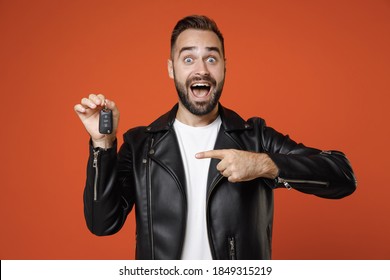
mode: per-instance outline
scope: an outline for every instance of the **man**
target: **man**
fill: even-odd
[[[146,127],[138,127],[130,130],[124,134],[124,143],[117,154],[116,133],[120,113],[114,102],[101,95],[92,94],[74,107],[91,137],[91,145],[87,171],[87,181],[84,194],[85,216],[88,228],[96,235],[110,235],[120,230],[135,204],[137,231],[136,259],[270,259],[273,217],[273,189],[280,187],[293,188],[301,192],[328,198],[341,198],[354,192],[356,186],[353,172],[348,161],[341,152],[316,150],[295,142],[265,125],[264,119],[254,118],[245,121],[237,114],[219,104],[225,77],[225,56],[223,36],[213,21],[204,16],[190,16],[179,21],[173,31],[171,39],[171,57],[168,62],[168,74],[174,81],[179,97],[178,104],[170,111]],[[109,136],[98,133],[98,115],[104,105],[113,111],[113,132]]]

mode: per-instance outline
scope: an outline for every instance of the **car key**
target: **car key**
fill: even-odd
[[[113,123],[112,110],[108,109],[106,103],[105,104],[104,108],[100,111],[99,116],[99,133],[104,134],[111,134],[113,129],[113,127],[112,129]]]

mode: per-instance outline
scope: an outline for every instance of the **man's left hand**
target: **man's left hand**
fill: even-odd
[[[248,181],[260,177],[272,179],[276,178],[279,172],[278,168],[268,155],[264,153],[259,153],[230,149],[214,150],[197,153],[195,156],[197,159],[214,158],[221,160],[216,167],[219,172],[231,182],[235,182]]]

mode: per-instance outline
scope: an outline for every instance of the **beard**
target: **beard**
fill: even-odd
[[[174,80],[176,89],[180,100],[183,105],[188,111],[197,116],[203,116],[209,114],[217,105],[221,96],[224,84],[225,77],[218,85],[215,79],[207,75],[202,75],[191,78],[188,78],[185,84],[179,82],[175,76]],[[190,94],[189,92],[191,84],[197,81],[203,81],[208,82],[213,86],[209,89],[213,91],[209,93],[210,97],[208,101],[192,101],[190,98]]]

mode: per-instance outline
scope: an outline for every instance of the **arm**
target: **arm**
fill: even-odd
[[[117,156],[116,150],[117,145],[115,140],[112,148],[106,150],[102,148],[94,148],[90,145],[90,154],[87,167],[87,179],[84,191],[84,212],[87,225],[90,231],[97,235],[107,235],[117,233],[122,227],[128,214],[131,210],[134,204],[134,193],[130,183],[131,155],[126,143],[123,144]]]
[[[305,146],[294,141],[271,128],[267,127],[262,120],[262,138],[263,146],[272,160],[278,168],[279,172],[275,185],[277,187],[282,187],[293,188],[305,193],[312,194],[326,198],[341,198],[351,194],[356,190],[356,180],[350,164],[348,160],[342,152],[336,151],[323,151]]]
[[[326,198],[341,198],[353,193],[356,188],[356,181],[351,167],[348,160],[343,153],[336,151],[323,151],[316,149],[307,147],[302,144],[298,144],[288,137],[281,134],[273,129],[266,126],[263,120],[256,118],[251,120],[256,124],[253,126],[259,129],[258,133],[264,152],[260,153],[251,152],[232,149],[226,150],[217,150],[202,152],[196,155],[197,159],[210,158],[216,158],[221,160],[217,166],[218,171],[231,182],[236,182],[252,180],[258,178],[273,179],[265,181],[273,187],[286,187],[289,189],[293,188],[305,193],[312,194]]]
[[[128,214],[132,210],[134,196],[131,192],[132,188],[128,187],[131,165],[131,153],[125,142],[122,146],[117,156],[116,132],[119,120],[119,111],[114,102],[108,100],[102,95],[91,94],[88,98],[83,98],[79,104],[75,105],[74,109],[79,117],[91,138],[90,145],[90,154],[87,166],[87,176],[86,185],[84,191],[84,212],[87,225],[90,231],[97,235],[106,235],[115,233],[122,227]],[[99,113],[105,103],[113,113],[113,133],[104,135],[99,133],[98,129],[99,117]]]

